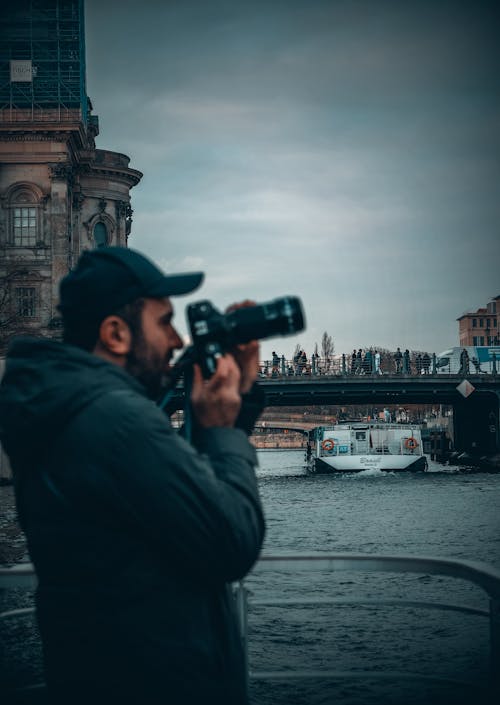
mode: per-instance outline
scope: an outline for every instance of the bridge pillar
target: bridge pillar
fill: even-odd
[[[463,451],[475,456],[492,455],[500,453],[500,431],[499,427],[500,407],[500,396],[494,392],[479,392],[475,391],[468,398],[457,401],[453,406],[454,446],[456,450]]]

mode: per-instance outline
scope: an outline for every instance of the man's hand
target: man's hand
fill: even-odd
[[[259,351],[260,349],[259,342],[257,340],[236,346],[231,352],[241,370],[240,393],[243,394],[248,392],[257,378],[259,370]],[[250,300],[246,300],[238,304],[233,304],[226,309],[226,313],[241,308],[255,306],[256,302]]]
[[[191,396],[191,401],[194,414],[202,427],[233,427],[241,406],[241,398],[239,390],[241,375],[239,367],[231,354],[218,358],[216,371],[209,380],[204,380],[199,365],[193,365],[194,375]]]

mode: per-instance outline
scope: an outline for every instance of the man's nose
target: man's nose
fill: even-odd
[[[179,335],[176,329],[174,329],[175,338],[173,347],[176,349],[181,349],[185,346],[182,339]]]

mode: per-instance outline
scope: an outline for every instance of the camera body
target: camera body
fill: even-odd
[[[305,326],[305,319],[300,298],[288,296],[279,298],[266,303],[236,309],[226,314],[220,312],[207,299],[187,306],[186,313],[197,360],[206,379],[215,372],[218,357],[237,345],[246,343],[252,340],[269,338],[278,335],[286,336],[303,330]]]

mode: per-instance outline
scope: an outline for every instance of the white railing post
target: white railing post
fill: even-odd
[[[500,598],[490,598],[490,673],[492,694],[496,695],[500,701]]]
[[[236,592],[235,596],[237,612],[244,656],[244,669],[247,687],[248,687],[249,677],[248,641],[248,590],[244,585],[243,581],[239,581],[236,587]]]

